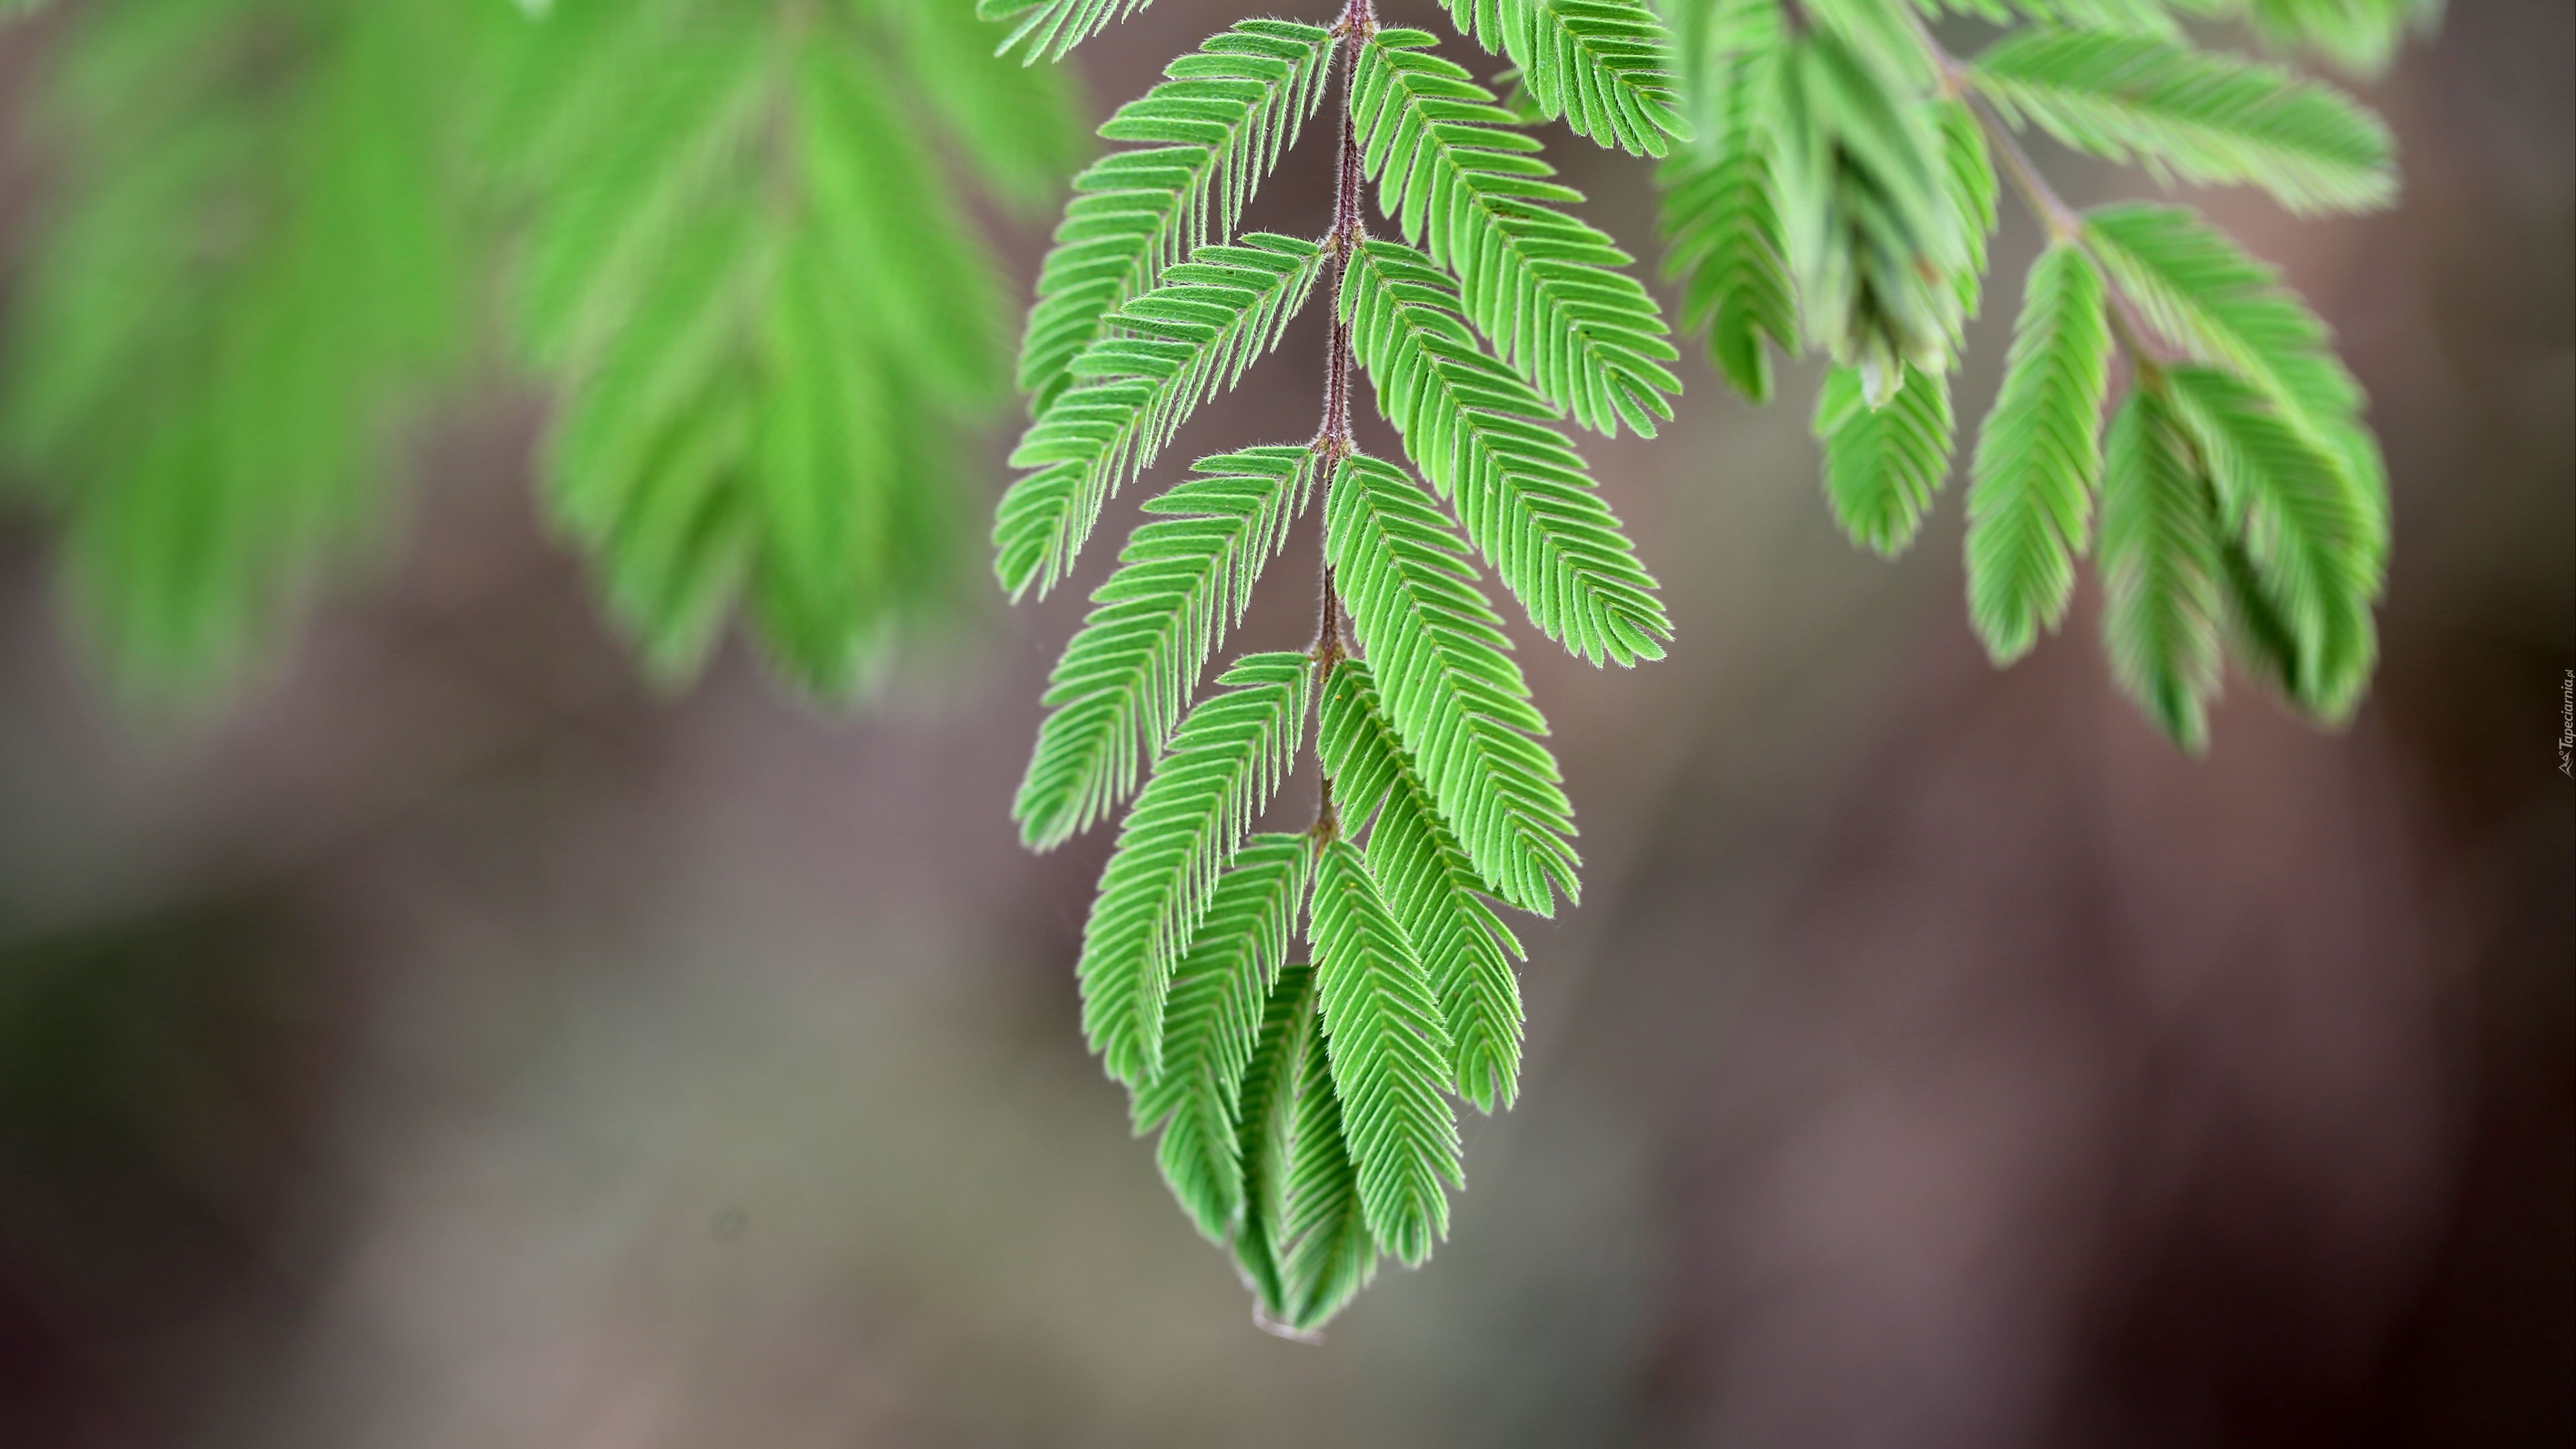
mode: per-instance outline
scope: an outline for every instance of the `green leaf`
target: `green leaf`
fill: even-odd
[[[1292,1244],[1286,1255],[1284,1274],[1289,1326],[1313,1330],[1329,1320],[1375,1277],[1379,1251],[1363,1210],[1358,1169],[1345,1133],[1343,1109],[1333,1078],[1326,1039],[1319,1023],[1305,1035],[1292,1133],[1286,1224]]]
[[[2217,694],[2220,677],[2220,570],[2214,502],[2208,481],[2199,475],[2192,447],[2159,387],[2135,387],[2113,418],[2105,445],[2100,555],[2104,589],[2103,632],[2105,647],[2118,682],[2181,749],[2196,755],[2206,748],[2205,703]]]
[[[1366,242],[1353,255],[1341,288],[1343,316],[1353,323],[1352,348],[1374,383],[1380,405],[1435,488],[1453,498],[1462,526],[1542,632],[1593,662],[1660,658],[1672,629],[1649,577],[1564,436],[1548,424],[1554,412],[1516,376],[1482,352],[1459,316],[1462,304],[1455,285],[1418,252],[1392,242]]]
[[[1644,436],[1672,413],[1663,395],[1680,389],[1665,363],[1677,356],[1652,297],[1620,268],[1632,260],[1601,232],[1553,208],[1582,200],[1535,155],[1540,148],[1463,68],[1427,52],[1435,38],[1417,30],[1385,29],[1362,48],[1352,83],[1352,118],[1366,178],[1379,184],[1380,207],[1439,264],[1460,278],[1466,313],[1502,357],[1545,397],[1589,429],[1613,434],[1622,421]]]
[[[1896,557],[1910,545],[1947,475],[1953,446],[1953,418],[1947,377],[1925,374],[1908,366],[1896,394],[1880,407],[1870,407],[1860,375],[1850,367],[1830,369],[1819,394],[1813,429],[1823,446],[1825,490],[1836,519],[1855,543],[1884,557]]]
[[[618,72],[565,77],[585,115],[560,124],[518,177],[534,216],[516,319],[527,357],[565,393],[545,454],[547,497],[556,520],[589,554],[613,612],[665,680],[696,672],[738,596],[772,660],[810,689],[842,695],[866,682],[898,626],[944,607],[958,545],[953,483],[960,416],[998,403],[1004,385],[1002,299],[995,267],[868,44],[876,35],[835,20],[818,40],[761,12],[678,13],[631,11],[616,42],[578,60]],[[546,24],[581,22],[595,7],[579,6]]]
[[[1162,270],[1211,240],[1228,240],[1253,192],[1321,102],[1334,36],[1324,28],[1276,20],[1248,20],[1216,35],[1166,68],[1167,80],[1124,106],[1100,130],[1107,139],[1149,144],[1107,155],[1076,176],[1071,199],[1040,273],[1019,360],[1018,379],[1033,418],[1043,414],[1070,382],[1069,367],[1103,333],[1103,320],[1126,301],[1152,287]]]
[[[1702,18],[1689,32],[1698,44],[1680,48],[1682,75],[1699,96],[1697,140],[1679,150],[1657,173],[1663,197],[1664,274],[1681,287],[1684,326],[1707,335],[1712,362],[1737,390],[1756,402],[1767,400],[1773,383],[1769,345],[1794,351],[1798,325],[1776,188],[1773,126],[1780,49],[1784,34],[1777,0],[1707,0],[1684,13]]]
[[[1808,341],[1861,372],[1876,402],[1893,395],[1906,364],[1931,374],[1947,371],[1961,322],[1962,274],[1972,259],[1968,220],[1961,215],[1956,167],[1946,156],[1932,109],[1914,102],[1910,84],[1869,48],[1849,43],[1832,30],[1818,27],[1793,44],[1781,63],[1776,155],[1781,213]]]
[[[2329,87],[2301,80],[2279,67],[2204,53],[2149,36],[2101,31],[2031,31],[2010,35],[1981,56],[1969,71],[1973,83],[2015,123],[2034,122],[2071,147],[2199,184],[2258,184],[2295,212],[2369,209],[2389,204],[2396,188],[2388,131],[2375,117]]]
[[[2378,516],[2372,545],[2385,551],[2387,479],[2376,441],[2360,418],[2367,401],[2360,386],[2333,351],[2330,329],[2281,283],[2278,274],[2186,208],[2123,204],[2091,212],[2085,220],[2085,243],[2111,280],[2157,331],[2191,358],[2236,374],[2257,386],[2338,463]]]
[[[1309,684],[1309,662],[1304,654],[1283,652],[1242,656],[1218,681],[1223,690],[1193,707],[1124,822],[1086,926],[1077,974],[1083,990],[1085,1032],[1112,1077],[1138,1087],[1161,1070],[1166,997],[1176,964],[1189,949],[1223,873],[1248,828],[1293,763],[1301,741]]]
[[[1465,552],[1426,494],[1401,471],[1377,459],[1355,454],[1342,462],[1328,489],[1325,547],[1333,578],[1383,690],[1388,715],[1439,809],[1489,887],[1509,903],[1543,915],[1553,913],[1553,890],[1577,896],[1573,819],[1555,764],[1539,741],[1545,730],[1497,617],[1479,589]]]
[[[1311,291],[1324,256],[1313,242],[1253,232],[1233,245],[1202,245],[1188,262],[1166,269],[1158,286],[1104,319],[1105,332],[1067,368],[1075,382],[1034,421],[1009,459],[1010,466],[1031,470],[1013,484],[998,506],[994,531],[997,576],[1015,598],[1034,586],[1042,596],[1065,576],[1107,501],[1127,479],[1148,468],[1198,404],[1235,385],[1252,362],[1274,346]]]
[[[1238,1116],[1272,984],[1296,931],[1306,885],[1307,843],[1301,836],[1264,833],[1247,841],[1219,881],[1189,948],[1174,969],[1166,1006],[1160,1067],[1135,1096],[1132,1116],[1138,1135],[1163,1128],[1157,1159],[1176,1198],[1209,1240],[1224,1243],[1246,1210],[1244,1162],[1237,1136]]]
[[[2110,344],[2102,280],[2092,264],[2073,243],[2053,243],[2031,269],[2001,392],[1979,435],[1968,498],[1967,564],[1971,619],[1995,661],[2008,664],[2030,650],[2042,628],[2054,629],[2062,620],[2074,585],[2073,561],[2085,551],[2093,487],[2100,472],[2098,433],[2107,386]]]
[[[0,461],[60,523],[62,584],[72,616],[120,685],[160,700],[211,688],[272,649],[281,625],[373,531],[402,439],[462,358],[467,302],[462,216],[453,201],[456,127],[438,81],[463,54],[460,16],[423,6],[125,5],[67,8],[42,63],[23,69],[22,131],[49,139],[52,199],[14,277],[0,378]]]
[[[1951,334],[1954,347],[1964,345],[1963,323],[1980,312],[1982,278],[1988,264],[1988,244],[1998,223],[1998,179],[1982,126],[1964,101],[1951,99],[1935,102],[1932,108],[1942,141],[1948,196],[1963,228],[1964,263],[1953,277],[1959,300],[1960,327]]]
[[[1312,966],[1301,962],[1282,966],[1267,995],[1259,1033],[1239,1091],[1236,1156],[1241,1168],[1243,1215],[1231,1243],[1238,1268],[1257,1297],[1259,1314],[1272,1322],[1287,1323],[1292,1317],[1287,1265],[1293,1127],[1299,1107],[1296,1089],[1314,1027],[1315,999]]]
[[[2177,409],[2207,465],[2227,527],[2242,538],[2262,589],[2297,648],[2293,695],[2303,707],[2329,722],[2346,719],[2366,686],[2377,655],[2371,605],[2381,586],[2379,519],[2335,460],[2249,383],[2214,369],[2194,366],[2172,369],[2166,376]]]
[[[1089,826],[1133,791],[1140,762],[1162,748],[1199,680],[1207,659],[1228,626],[1240,624],[1262,566],[1284,546],[1290,524],[1303,509],[1315,475],[1315,454],[1306,447],[1269,446],[1198,460],[1196,476],[1144,504],[1154,517],[1136,530],[1120,557],[1121,567],[1092,595],[1093,608],[1057,666],[1044,701],[1050,709],[1013,808],[1026,844],[1046,850]]]
[[[1308,936],[1313,949],[1333,1091],[1340,1101],[1344,1133],[1355,1167],[1362,1214],[1379,1248],[1410,1265],[1425,1260],[1448,1226],[1445,1184],[1463,1187],[1455,1115],[1440,1091],[1449,1078],[1450,1047],[1431,985],[1403,932],[1387,909],[1363,856],[1345,840],[1325,843],[1317,865]]]
[[[1660,20],[1639,0],[1442,0],[1462,34],[1470,34],[1489,51],[1508,55],[1540,117],[1563,120],[1574,132],[1640,155],[1662,157],[1673,140],[1687,139],[1689,128],[1674,107],[1674,81],[1665,66],[1670,40]]]
[[[1512,964],[1522,950],[1481,893],[1482,883],[1415,772],[1385,714],[1367,664],[1349,659],[1336,666],[1324,685],[1317,738],[1319,760],[1333,786],[1344,832],[1353,838],[1366,826],[1365,863],[1432,982],[1451,1047],[1450,1080],[1458,1093],[1487,1113],[1511,1105],[1516,1093],[1524,1015]]]
[[[1013,18],[1018,22],[997,53],[1021,48],[1023,64],[1059,60],[1080,43],[1098,34],[1114,21],[1122,22],[1150,4],[1152,0],[1036,0],[1027,4],[1009,3],[995,4],[988,0],[979,12],[986,18]],[[963,0],[940,0],[962,5]]]

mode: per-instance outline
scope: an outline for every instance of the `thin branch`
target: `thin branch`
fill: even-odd
[[[1352,335],[1343,297],[1351,255],[1366,237],[1361,200],[1362,167],[1351,112],[1351,97],[1359,49],[1378,28],[1373,0],[1349,0],[1335,27],[1341,52],[1342,94],[1333,224],[1323,244],[1329,254],[1331,319],[1322,420],[1313,447],[1325,471],[1325,515],[1329,517],[1332,468],[1355,451],[1351,420]],[[1319,617],[1316,638],[1309,649],[1319,690],[1328,681],[1335,666],[1348,655],[1343,637],[1344,619],[1328,550],[1321,565]],[[1339,824],[1330,775],[1321,773],[1317,813],[1307,833],[1319,847],[1337,836]]]

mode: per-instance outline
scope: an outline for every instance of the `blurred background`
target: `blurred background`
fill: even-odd
[[[1071,963],[1107,831],[1040,858],[1018,850],[1006,809],[1081,589],[1019,611],[975,588],[962,626],[906,659],[862,712],[803,704],[736,643],[685,693],[649,688],[530,500],[540,401],[493,380],[418,431],[396,524],[256,683],[214,709],[124,708],[61,617],[51,529],[27,508],[0,520],[0,1442],[16,1447],[1323,1445],[2116,1446],[2561,1444],[2576,1424],[2576,801],[2556,753],[2576,620],[2576,25],[2564,0],[2463,0],[2368,96],[2401,135],[2406,204],[2362,220],[2297,223],[2243,196],[2202,200],[2330,317],[2373,400],[2395,483],[2396,548],[2377,686],[2348,733],[2315,733],[2240,682],[2200,763],[2180,759],[2114,690],[2098,654],[2091,579],[2066,630],[2008,674],[1989,669],[1964,620],[1956,482],[1919,547],[1891,566],[1848,548],[1817,495],[1804,370],[1755,411],[1692,360],[1681,420],[1661,439],[1589,447],[1667,595],[1681,638],[1667,662],[1605,674],[1523,641],[1584,828],[1585,901],[1555,923],[1523,922],[1531,1053],[1520,1109],[1466,1124],[1470,1189],[1430,1267],[1389,1273],[1313,1347],[1256,1332],[1229,1267],[1176,1212],[1079,1034]],[[53,160],[28,111],[60,23],[0,30],[0,331],[13,319]],[[1322,335],[1305,323],[1248,387],[1196,417],[1173,456],[1311,433]],[[1165,0],[1078,55],[1095,115],[1240,6]],[[1648,168],[1561,137],[1553,150],[1615,235],[1650,251]],[[1301,646],[1311,629],[1311,533],[1276,568],[1244,647]],[[1299,225],[1326,197],[1330,146],[1310,140],[1257,202],[1253,223]],[[1991,397],[2009,308],[1988,309],[1962,387],[1963,413]],[[2045,161],[2078,200],[2141,184],[2055,153]],[[2015,277],[2037,238],[2008,206],[1996,276]],[[1000,429],[980,441],[977,512],[1005,478]],[[1024,296],[1043,226],[1001,228]]]

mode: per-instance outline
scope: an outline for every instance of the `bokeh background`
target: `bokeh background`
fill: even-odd
[[[1525,650],[1585,831],[1583,908],[1524,930],[1532,1044],[1521,1109],[1467,1125],[1470,1190],[1430,1268],[1389,1274],[1314,1347],[1257,1333],[1228,1267],[1176,1213],[1079,1036],[1070,964],[1105,835],[1035,858],[1016,848],[1006,807],[1080,590],[1016,613],[992,598],[856,716],[801,705],[740,648],[682,697],[648,690],[536,518],[527,471],[542,404],[494,384],[422,436],[381,564],[338,588],[269,677],[217,712],[124,710],[64,634],[40,519],[0,521],[0,1443],[41,1447],[1328,1445],[2114,1446],[2558,1444],[2576,1427],[2576,802],[2555,750],[2576,620],[2576,25],[2564,0],[2458,0],[2441,32],[2367,92],[2402,135],[2407,204],[2363,220],[2297,224],[2251,199],[2205,200],[2330,316],[2373,399],[2395,476],[2396,550],[2377,688],[2348,733],[2317,734],[2239,685],[2203,762],[2178,759],[2113,691],[2098,656],[2091,582],[2068,629],[2009,674],[1989,669],[1964,622],[1956,484],[1923,542],[1892,566],[1847,548],[1816,495],[1802,372],[1770,410],[1746,408],[1694,360],[1682,420],[1657,442],[1594,446],[1600,474],[1667,587],[1681,642],[1664,664],[1599,674],[1546,647]],[[23,105],[47,58],[41,27],[0,35],[0,328],[47,170]],[[1194,420],[1175,455],[1311,432],[1321,331],[1304,324],[1247,388]],[[1225,0],[1168,0],[1079,55],[1094,102],[1140,91],[1167,56],[1240,10]],[[1600,223],[1645,251],[1653,215],[1645,166],[1560,144]],[[1310,631],[1312,536],[1275,572],[1246,647],[1298,646]],[[1312,141],[1262,198],[1255,222],[1310,217],[1325,195],[1329,146]],[[1962,407],[1991,396],[2007,307],[1980,324]],[[2057,155],[2047,164],[2083,200],[2140,184]],[[1997,274],[2016,276],[2036,237],[2009,209]],[[1011,235],[1024,284],[1043,238]]]

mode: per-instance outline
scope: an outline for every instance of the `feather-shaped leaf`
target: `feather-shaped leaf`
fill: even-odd
[[[1365,242],[1353,255],[1340,292],[1356,355],[1374,382],[1379,403],[1436,489],[1452,498],[1463,528],[1542,632],[1593,662],[1660,658],[1672,629],[1649,576],[1565,437],[1549,424],[1553,411],[1515,375],[1484,354],[1459,316],[1461,302],[1453,282],[1419,253],[1394,242]]]
[[[1188,951],[1222,874],[1248,827],[1277,788],[1299,749],[1307,705],[1309,662],[1302,653],[1244,655],[1220,677],[1221,691],[1193,707],[1124,822],[1086,926],[1077,972],[1083,991],[1085,1033],[1111,1076],[1136,1087],[1161,1068],[1166,998],[1176,963]]]
[[[2375,538],[2384,544],[2387,482],[2377,443],[2360,417],[2367,400],[2358,382],[2335,355],[2328,327],[2280,282],[2279,274],[2186,208],[2123,204],[2099,209],[2085,218],[2085,244],[2111,280],[2155,329],[2192,358],[2234,373],[2259,387],[2339,463],[2382,521]]]
[[[1364,855],[1370,872],[1434,987],[1452,1048],[1451,1080],[1458,1093],[1487,1113],[1510,1105],[1516,1093],[1524,1013],[1512,964],[1522,950],[1481,894],[1482,882],[1440,816],[1387,719],[1366,663],[1348,659],[1336,666],[1323,688],[1317,737],[1318,757],[1333,786],[1344,829],[1354,835],[1369,826]]]
[[[2206,703],[2218,690],[2220,673],[2220,580],[2214,500],[2188,440],[2159,387],[2134,388],[2111,422],[2104,449],[2100,557],[2104,591],[2103,636],[2114,675],[2161,729],[2181,748],[2196,755],[2206,746]]]
[[[1768,400],[1772,383],[1771,347],[1794,351],[1798,324],[1775,183],[1772,127],[1783,26],[1777,0],[1706,0],[1688,12],[1698,17],[1680,54],[1682,75],[1697,95],[1697,136],[1660,169],[1665,275],[1681,286],[1684,327],[1707,335],[1712,362],[1737,390],[1756,402]]]
[[[1017,379],[1033,418],[1044,413],[1069,383],[1071,363],[1103,333],[1103,319],[1200,245],[1230,238],[1245,204],[1320,103],[1335,38],[1324,28],[1278,20],[1244,20],[1168,66],[1165,81],[1123,107],[1101,128],[1107,139],[1148,144],[1107,155],[1076,176],[1067,209],[1041,271],[1022,346]]]
[[[1355,454],[1342,462],[1327,492],[1326,555],[1395,728],[1439,808],[1488,886],[1509,903],[1541,914],[1553,912],[1552,890],[1577,895],[1572,815],[1555,765],[1540,741],[1546,728],[1462,547],[1424,491],[1402,472],[1378,459]]]
[[[1237,1117],[1273,983],[1296,931],[1305,892],[1308,848],[1303,837],[1268,833],[1248,839],[1219,881],[1187,952],[1176,965],[1167,1000],[1160,1067],[1134,1097],[1132,1116],[1138,1135],[1163,1128],[1157,1159],[1175,1196],[1208,1238],[1224,1243],[1245,1211],[1245,1177]]]
[[[1503,358],[1543,395],[1589,429],[1613,434],[1622,421],[1643,435],[1671,413],[1664,396],[1680,386],[1665,364],[1677,356],[1652,297],[1622,269],[1631,259],[1598,230],[1554,208],[1582,200],[1535,154],[1540,148],[1463,68],[1427,52],[1434,38],[1422,31],[1389,29],[1377,32],[1361,50],[1352,85],[1352,118],[1366,177],[1379,184],[1379,202],[1405,235],[1460,278],[1467,314]]]
[[[2012,120],[2034,122],[2070,147],[2202,184],[2258,184],[2295,212],[2383,207],[2396,195],[2391,141],[2384,124],[2340,93],[2275,66],[2196,51],[2178,42],[2122,32],[2028,30],[2008,36],[1978,58],[1969,72],[1975,85]]]
[[[1442,0],[1462,34],[1470,34],[1489,51],[1509,56],[1538,117],[1563,120],[1574,132],[1640,155],[1664,156],[1671,141],[1688,138],[1689,128],[1675,108],[1675,82],[1666,67],[1670,40],[1660,19],[1639,0]]]
[[[1238,1268],[1258,1300],[1258,1311],[1271,1322],[1289,1323],[1293,1313],[1287,1277],[1287,1253],[1291,1246],[1289,1204],[1293,1126],[1298,1110],[1298,1077],[1304,1065],[1315,1014],[1313,972],[1310,964],[1299,962],[1282,966],[1266,997],[1260,1031],[1239,1092],[1236,1155],[1241,1166],[1243,1214],[1231,1244]]]
[[[1336,1088],[1322,1021],[1318,1019],[1304,1037],[1292,1131],[1286,1231],[1293,1244],[1286,1253],[1284,1273],[1289,1325],[1304,1331],[1321,1327],[1374,1278],[1379,1252],[1364,1211],[1357,1166],[1346,1133],[1342,1104]]]
[[[2302,706],[2331,721],[2347,717],[2365,687],[2377,653],[2371,606],[2381,585],[2379,518],[2336,461],[2249,383],[2214,369],[2190,365],[2165,374],[2177,412],[2198,447],[2216,490],[2220,511],[2230,530],[2242,537],[2260,583],[2297,648],[2293,694]]]
[[[1446,1185],[1463,1186],[1455,1114],[1440,1090],[1448,1081],[1451,1050],[1432,985],[1384,900],[1361,852],[1344,840],[1324,844],[1317,865],[1309,927],[1334,1093],[1340,1100],[1344,1135],[1354,1162],[1363,1217],[1380,1248],[1408,1264],[1419,1264],[1447,1231]]]
[[[1121,567],[1092,595],[1093,608],[1057,666],[1044,701],[1050,709],[1013,808],[1027,844],[1045,850],[1089,826],[1133,791],[1140,763],[1162,747],[1195,688],[1208,656],[1229,626],[1240,623],[1262,566],[1283,547],[1292,521],[1303,508],[1315,474],[1316,455],[1306,447],[1269,446],[1198,460],[1196,476],[1144,504],[1151,519],[1138,528],[1121,554]]]
[[[1029,428],[1009,462],[1030,471],[1013,484],[998,505],[994,532],[997,576],[1015,598],[1033,586],[1043,595],[1065,575],[1096,522],[1103,504],[1126,481],[1149,467],[1196,406],[1236,383],[1255,359],[1273,347],[1312,289],[1323,255],[1311,241],[1253,232],[1234,244],[1209,244],[1164,273],[1158,286],[1104,319],[1108,331],[1072,362],[1067,373],[1076,380]]]
[[[1025,4],[1010,0],[985,0],[980,13],[995,19],[1007,18],[1016,23],[997,53],[1021,49],[1023,64],[1059,60],[1079,44],[1106,29],[1112,22],[1122,22],[1151,4],[1153,0],[1033,0]],[[964,0],[932,0],[936,3],[962,4]]]
[[[1979,435],[1968,498],[1967,564],[1971,620],[1997,663],[2008,663],[2030,650],[2042,628],[2054,629],[2063,618],[2074,584],[2074,560],[2086,550],[2093,490],[2100,471],[2098,436],[2107,384],[2110,343],[2102,279],[2073,243],[2053,244],[2032,267],[2001,392]]]
[[[1928,375],[1907,366],[1897,393],[1880,407],[1870,407],[1858,372],[1838,365],[1829,371],[1820,391],[1812,429],[1823,445],[1825,490],[1835,518],[1855,543],[1884,557],[1895,557],[1909,546],[1947,476],[1953,445],[1953,419],[1947,375]]]

